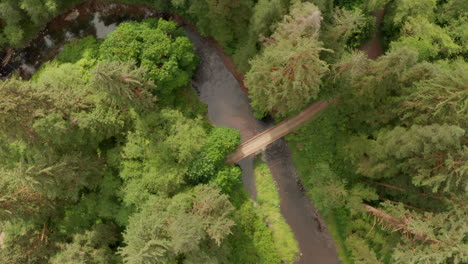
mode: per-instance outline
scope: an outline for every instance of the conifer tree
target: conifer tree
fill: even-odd
[[[210,248],[215,248],[219,246],[224,238],[229,234],[234,222],[230,218],[233,208],[226,195],[220,193],[220,189],[212,185],[199,185],[191,191],[179,194],[171,198],[152,197],[146,204],[140,212],[131,217],[129,225],[124,235],[125,246],[119,250],[126,263],[176,263],[176,259],[184,255],[189,262],[191,258],[199,259],[203,255],[205,259],[210,259],[210,250],[204,246],[211,244]]]
[[[266,40],[268,44],[263,52],[251,61],[251,68],[246,77],[246,84],[249,88],[249,96],[252,100],[252,105],[255,111],[262,116],[269,112],[278,117],[284,117],[303,108],[308,103],[318,95],[322,76],[327,70],[327,64],[319,59],[319,53],[324,50],[321,42],[317,40],[322,18],[320,12],[317,7],[309,3],[302,3],[294,6],[290,13],[277,27],[271,38]]]
[[[435,192],[444,192],[463,193],[466,189],[468,150],[465,145],[464,140],[466,140],[465,131],[459,127],[448,125],[438,125],[422,126],[414,125],[408,129],[397,127],[389,131],[382,131],[377,136],[376,140],[365,140],[360,144],[367,144],[367,150],[363,156],[359,158],[358,171],[368,177],[380,179],[395,177],[401,174],[406,175],[411,178],[412,183],[417,186],[426,187]]]

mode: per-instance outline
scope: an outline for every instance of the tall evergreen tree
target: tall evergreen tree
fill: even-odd
[[[120,252],[126,263],[176,263],[177,258],[184,258],[190,263],[192,258],[200,259],[201,255],[205,259],[213,258],[213,249],[220,245],[223,239],[231,232],[230,230],[234,223],[230,218],[233,208],[226,195],[220,194],[220,190],[216,186],[200,185],[188,192],[179,194],[170,199],[166,198],[154,197],[148,201],[140,212],[131,217],[129,225],[124,235],[125,246],[121,248]],[[211,244],[209,248],[204,247]]]
[[[317,40],[322,18],[319,9],[310,3],[296,4],[291,11],[277,27],[271,38],[265,41],[271,44],[266,47],[262,53],[251,61],[251,68],[246,77],[246,84],[249,88],[249,96],[252,100],[252,105],[259,115],[270,113],[279,117],[284,117],[303,108],[311,100],[317,98],[322,76],[327,70],[327,64],[319,59],[319,53],[324,50],[321,42]]]

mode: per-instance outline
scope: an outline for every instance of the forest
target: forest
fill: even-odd
[[[54,59],[43,64],[29,80],[14,74],[0,81],[0,263],[300,263],[300,251],[290,227],[281,214],[279,192],[266,163],[258,157],[253,164],[258,197],[253,201],[243,186],[240,166],[226,164],[226,158],[241,142],[240,132],[235,129],[213,125],[207,118],[207,106],[200,101],[192,86],[192,79],[201,59],[183,29],[172,19],[151,18],[122,23],[103,40],[90,36],[68,42]],[[322,217],[333,240],[340,262],[347,264],[405,263],[468,264],[468,212],[466,202],[468,187],[468,0],[217,0],[95,0],[144,5],[172,14],[177,14],[194,24],[201,34],[215,41],[232,60],[238,72],[243,75],[254,116],[261,121],[273,117],[276,123],[294,116],[313,103],[323,101],[332,102],[328,108],[285,138],[305,193]],[[79,0],[0,0],[0,54],[8,55],[29,45],[50,20],[85,1]],[[379,44],[378,54],[372,57],[364,47],[375,38]]]

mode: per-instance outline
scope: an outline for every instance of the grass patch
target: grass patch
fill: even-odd
[[[257,198],[259,214],[263,216],[263,218],[271,229],[274,241],[274,244],[278,252],[283,263],[294,263],[294,262],[298,256],[299,251],[297,243],[289,226],[281,214],[280,209],[280,200],[277,188],[267,165],[259,159],[256,159],[255,164],[255,177],[257,189]]]
[[[266,225],[251,199],[249,197],[241,182],[230,193],[230,199],[236,209],[234,216],[236,224],[232,229],[232,233],[225,242],[229,252],[227,256],[229,263],[248,264],[279,264],[281,263],[279,254],[275,246],[271,229]]]
[[[317,182],[319,177],[313,175],[321,172],[310,164],[329,164],[332,170],[336,172],[344,171],[347,166],[335,160],[337,140],[345,138],[339,125],[339,118],[337,110],[332,106],[322,112],[318,117],[302,126],[296,134],[291,134],[286,137],[293,155],[293,161],[296,167],[302,182],[307,192],[308,196],[319,209],[322,201],[315,199],[314,187],[321,184]],[[353,260],[346,244],[347,214],[344,210],[326,210],[319,210],[327,224],[328,230],[332,236],[340,259],[344,264],[352,264]]]
[[[299,128],[298,133],[287,135],[286,139],[293,154],[293,161],[308,195],[325,220],[328,229],[334,240],[340,260],[345,264],[354,264],[353,254],[360,254],[351,250],[357,246],[347,239],[350,234],[359,235],[376,254],[383,263],[388,263],[391,250],[395,244],[395,237],[382,230],[378,227],[372,228],[374,219],[366,214],[352,216],[344,200],[334,199],[337,194],[329,195],[323,184],[344,184],[348,191],[359,178],[354,169],[346,159],[346,155],[343,151],[343,147],[347,142],[351,134],[346,121],[335,106],[330,106],[311,122],[305,124]],[[367,234],[370,229],[372,233]]]

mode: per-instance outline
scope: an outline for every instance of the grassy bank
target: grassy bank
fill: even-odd
[[[294,261],[298,255],[299,251],[297,243],[289,226],[281,214],[280,209],[280,201],[278,192],[274,181],[267,165],[258,158],[255,162],[255,176],[257,192],[258,212],[266,222],[272,231],[274,244],[278,252],[283,263],[294,263]]]
[[[374,249],[380,259],[389,259],[395,238],[382,231],[378,226],[373,227],[373,218],[367,215],[352,215],[349,207],[351,190],[354,182],[359,182],[358,178],[350,164],[345,158],[343,147],[350,138],[349,130],[343,117],[335,107],[331,106],[311,122],[306,123],[296,133],[288,135],[286,139],[293,154],[293,160],[308,195],[327,223],[327,227],[333,238],[341,261],[345,264],[358,263],[354,261],[362,257],[357,254],[357,245],[353,239],[349,239],[351,234],[355,234],[364,240],[369,247]]]
[[[307,123],[300,128],[299,133],[291,134],[286,137],[293,155],[293,161],[309,197],[313,202],[315,207],[318,208],[327,224],[327,227],[333,238],[341,261],[345,264],[353,263],[346,245],[346,213],[339,209],[330,209],[325,206],[325,198],[320,192],[320,186],[322,182],[324,170],[319,168],[324,166],[329,168],[330,165],[336,169],[345,166],[335,160],[336,148],[336,141],[345,136],[340,133],[337,111],[331,108],[327,109],[311,122]]]

